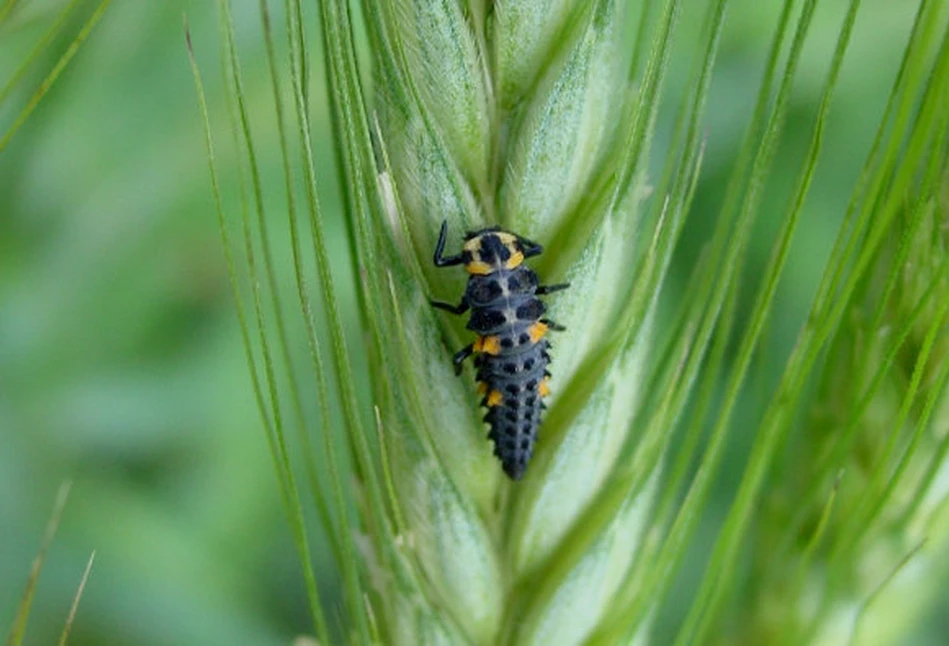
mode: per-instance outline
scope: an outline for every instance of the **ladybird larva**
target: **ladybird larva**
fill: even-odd
[[[462,251],[454,256],[443,256],[447,235],[447,220],[442,225],[433,260],[437,267],[463,265],[470,277],[459,305],[432,300],[433,306],[458,315],[471,311],[467,328],[478,335],[475,341],[458,351],[453,358],[456,374],[460,374],[464,360],[473,355],[483,405],[489,409],[483,420],[491,426],[488,436],[495,444],[494,452],[501,462],[504,471],[512,480],[519,480],[524,474],[534,449],[544,405],[542,400],[549,394],[549,343],[546,332],[565,328],[543,317],[547,308],[539,297],[566,288],[569,284],[539,285],[537,274],[523,263],[525,259],[539,255],[543,250],[540,245],[499,227],[486,228],[466,235]]]

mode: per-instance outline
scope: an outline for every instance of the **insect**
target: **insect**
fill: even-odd
[[[494,453],[500,460],[504,471],[513,481],[522,478],[532,454],[544,405],[542,400],[549,392],[547,367],[550,362],[548,332],[566,329],[544,317],[546,306],[538,297],[567,288],[570,284],[539,285],[537,275],[523,264],[524,259],[542,254],[542,246],[496,226],[467,234],[461,253],[447,257],[443,255],[447,234],[447,220],[442,225],[434,254],[434,262],[437,267],[463,265],[470,276],[460,304],[431,301],[433,306],[458,315],[472,310],[466,327],[478,335],[475,341],[458,351],[453,358],[456,374],[460,375],[464,360],[473,355],[483,405],[489,409],[483,420],[491,426],[487,437],[495,443]]]

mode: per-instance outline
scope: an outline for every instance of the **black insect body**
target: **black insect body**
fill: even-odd
[[[568,284],[540,286],[536,274],[523,264],[524,259],[543,253],[540,245],[495,227],[467,234],[462,252],[454,256],[443,256],[447,233],[446,221],[442,226],[434,257],[435,266],[442,267],[463,264],[470,275],[465,293],[458,305],[432,301],[433,306],[458,314],[472,310],[467,327],[478,335],[476,341],[456,353],[453,359],[457,374],[461,373],[463,361],[473,354],[483,405],[489,409],[484,419],[491,427],[488,436],[495,444],[494,454],[500,459],[505,473],[515,481],[522,477],[531,458],[544,405],[542,399],[549,394],[548,381],[549,343],[545,336],[548,330],[565,329],[543,317],[547,307],[536,297],[567,288]]]

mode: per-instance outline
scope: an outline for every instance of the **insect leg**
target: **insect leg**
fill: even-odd
[[[543,247],[539,244],[530,240],[518,236],[522,252],[525,258],[528,258],[539,255],[543,252]]]
[[[430,301],[430,303],[433,307],[447,311],[453,314],[459,315],[464,313],[470,308],[467,299],[463,298],[461,302],[457,306],[441,301]]]
[[[462,366],[464,361],[473,354],[473,344],[469,344],[457,352],[453,357],[453,362],[456,375],[460,375],[462,371]]]
[[[440,231],[439,238],[435,250],[433,259],[436,266],[441,267],[457,265],[463,262],[462,254],[446,257],[443,256],[444,249],[447,237],[447,219],[442,224]]]
[[[540,322],[547,325],[548,329],[552,331],[565,331],[566,327],[560,324],[554,322],[549,319],[540,319]]]
[[[570,287],[570,283],[561,283],[563,284],[547,285],[538,286],[534,292],[538,295],[543,295],[548,294],[566,289]]]

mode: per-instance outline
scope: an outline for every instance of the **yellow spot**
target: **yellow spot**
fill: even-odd
[[[494,390],[488,395],[487,400],[487,407],[493,407],[497,406],[503,401],[503,396],[500,391]]]
[[[488,387],[487,383],[483,382],[478,382],[477,389],[478,394],[483,395],[487,392]]]
[[[514,245],[517,242],[518,238],[512,234],[502,231],[494,232],[494,234],[503,245],[511,249],[515,248]]]
[[[473,260],[465,265],[466,270],[469,274],[484,275],[490,274],[494,269],[492,266],[479,260]]]
[[[520,265],[524,261],[524,257],[522,252],[516,250],[511,252],[511,256],[508,260],[505,265],[507,269],[513,269]]]
[[[500,353],[500,338],[497,336],[479,336],[473,344],[473,349],[475,352],[479,352],[491,355],[496,355]]]
[[[532,343],[536,344],[539,340],[543,338],[549,327],[544,323],[538,322],[531,325],[528,331]]]
[[[475,257],[480,250],[481,246],[481,240],[482,236],[480,235],[465,242],[463,246],[463,251],[471,252]]]
[[[551,391],[549,385],[549,378],[544,378],[540,383],[538,387],[538,392],[541,397],[545,397],[550,395]]]

